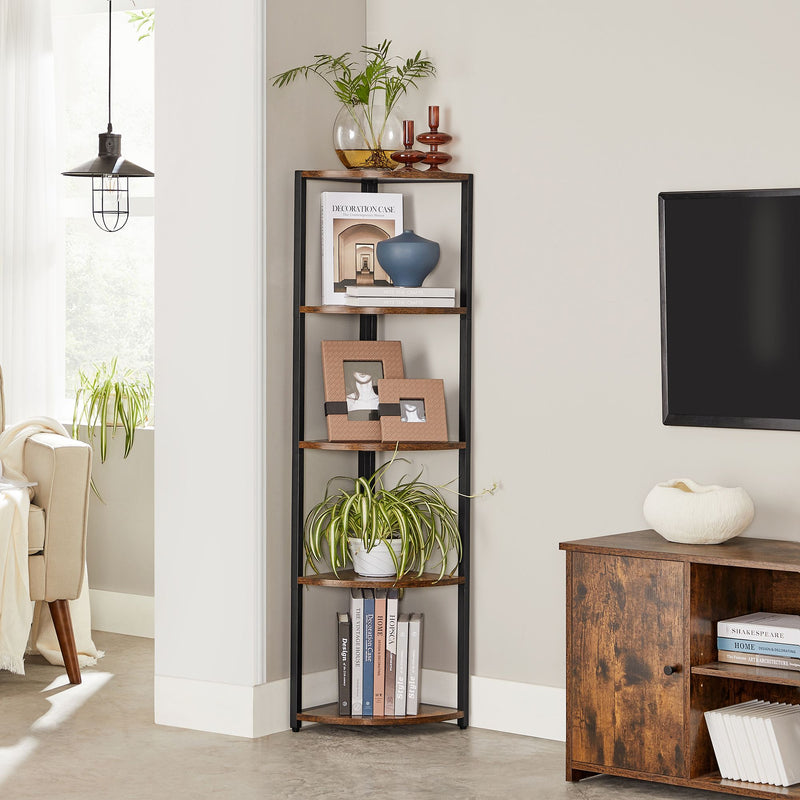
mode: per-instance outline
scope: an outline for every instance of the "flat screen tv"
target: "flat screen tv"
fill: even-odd
[[[800,430],[800,189],[740,191],[667,192],[659,194],[662,349],[662,399],[664,424],[675,425]]]

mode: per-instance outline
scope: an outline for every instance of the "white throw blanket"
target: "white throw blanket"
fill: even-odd
[[[27,488],[14,488],[0,491],[0,668],[24,675],[24,655],[28,644],[28,652],[40,652],[50,663],[64,665],[63,659],[47,604],[43,602],[36,603],[36,614],[31,600],[28,567],[28,515],[32,490]],[[39,417],[11,426],[0,435],[0,461],[3,477],[22,482],[27,480],[22,471],[24,446],[29,437],[39,432],[53,432],[68,436],[63,426],[55,420],[45,417]],[[97,650],[91,638],[88,585],[85,571],[80,597],[69,604],[80,666],[92,665],[104,654]]]

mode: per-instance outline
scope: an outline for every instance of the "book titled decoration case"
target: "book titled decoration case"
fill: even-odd
[[[756,798],[800,798],[800,784],[788,787],[726,779],[720,775],[703,712],[753,700],[795,704],[800,702],[800,672],[720,662],[717,647],[717,622],[757,610],[796,615],[800,609],[800,542],[738,538],[719,545],[692,545],[671,543],[651,530],[560,543],[566,554],[567,612],[567,723],[566,780],[575,781],[597,774],[610,774]]]
[[[303,721],[344,725],[375,726],[405,725],[455,720],[462,729],[469,725],[469,651],[470,527],[471,453],[472,321],[472,253],[473,175],[440,171],[399,170],[393,173],[373,170],[341,171],[301,171],[295,172],[294,228],[293,383],[292,464],[290,719],[291,730],[298,731]],[[421,703],[418,714],[402,716],[340,716],[337,702],[309,708],[303,706],[303,663],[304,591],[308,586],[323,589],[437,588],[457,586],[457,688],[455,708]],[[306,456],[307,451],[351,452],[355,454],[354,473],[365,478],[375,471],[377,452],[395,452],[453,451],[458,458],[458,527],[462,545],[462,554],[457,573],[438,579],[438,574],[406,575],[401,578],[365,578],[350,570],[318,574],[305,574],[304,535]],[[405,320],[406,325],[424,324],[426,315],[448,315],[458,327],[458,438],[445,442],[330,441],[306,438],[306,325],[308,318],[329,319],[343,315],[358,316],[358,338],[362,341],[379,341],[379,318],[389,314]],[[333,185],[350,184],[355,192],[378,193],[383,185],[393,188],[405,184],[429,187],[428,192],[447,185],[460,187],[459,305],[455,307],[359,307],[343,305],[312,305],[307,303],[306,281],[321,281],[316,258],[307,259],[309,204],[309,183],[330,181]]]

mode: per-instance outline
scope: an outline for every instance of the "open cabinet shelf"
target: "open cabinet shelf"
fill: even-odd
[[[684,545],[667,542],[652,530],[561,543],[567,557],[567,778],[574,781],[600,772],[751,797],[800,797],[800,785],[786,788],[720,778],[703,712],[755,699],[800,704],[800,673],[782,669],[759,668],[717,661],[717,621],[753,612],[798,613],[800,609],[800,543],[758,539],[735,539],[719,545]]]

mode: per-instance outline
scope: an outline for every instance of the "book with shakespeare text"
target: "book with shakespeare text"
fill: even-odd
[[[717,625],[717,636],[727,638],[776,642],[786,644],[800,645],[800,615],[769,613],[771,612],[756,612],[750,614],[719,621]]]

